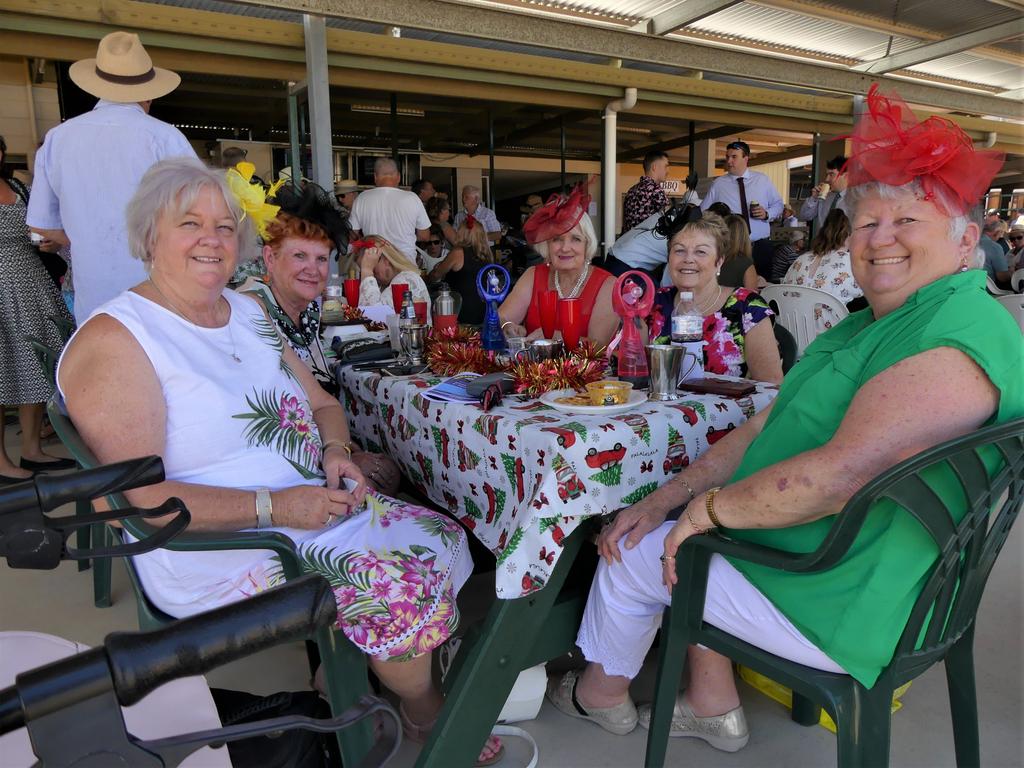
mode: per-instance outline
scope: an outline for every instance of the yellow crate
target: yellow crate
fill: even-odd
[[[792,691],[788,688],[753,670],[742,665],[737,665],[740,677],[746,682],[770,698],[792,710]],[[900,699],[909,688],[912,683],[908,682],[894,691],[891,712],[895,713],[903,706]],[[834,733],[836,732],[836,726],[830,715],[822,708],[819,725]]]

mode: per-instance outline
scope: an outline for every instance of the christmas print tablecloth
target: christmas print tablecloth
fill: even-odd
[[[674,476],[723,435],[772,402],[778,390],[772,385],[760,385],[752,396],[736,399],[707,395],[685,395],[672,403],[643,403],[626,412],[612,415],[583,415],[556,410],[533,397],[509,396],[487,414],[475,405],[429,401],[420,392],[442,379],[435,377],[387,377],[346,367],[337,369],[352,435],[368,449],[388,453],[424,495],[462,521],[497,557],[496,591],[499,598],[514,599],[543,588],[560,554],[562,542],[587,516],[608,514],[637,502]]]

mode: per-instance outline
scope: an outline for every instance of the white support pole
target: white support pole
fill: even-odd
[[[307,75],[307,93],[310,123],[313,180],[326,190],[332,191],[334,182],[331,121],[325,21],[325,17],[303,14],[303,21]]]
[[[617,183],[617,112],[631,109],[637,104],[637,88],[630,87],[625,89],[624,97],[610,102],[606,105],[603,115],[604,124],[603,177],[602,182],[603,188],[602,201],[604,230],[602,234],[603,254],[606,256],[615,238],[617,211],[616,187]]]

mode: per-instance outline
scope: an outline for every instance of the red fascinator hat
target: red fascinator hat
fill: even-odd
[[[567,198],[557,194],[552,195],[545,205],[535,211],[522,226],[527,243],[534,244],[546,241],[570,231],[576,226],[587,211],[592,198],[586,191],[586,182],[580,182]]]
[[[850,187],[875,181],[897,187],[918,179],[927,199],[949,216],[962,215],[977,204],[1004,162],[1005,154],[991,150],[976,150],[969,136],[952,121],[935,115],[919,122],[904,101],[894,93],[884,97],[873,84],[867,96],[867,113],[862,116],[851,135],[852,151],[847,166]]]

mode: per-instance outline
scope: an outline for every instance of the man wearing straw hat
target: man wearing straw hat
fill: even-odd
[[[181,131],[148,115],[151,101],[171,92],[181,83],[178,74],[155,67],[136,34],[115,31],[100,40],[96,57],[75,62],[68,71],[73,82],[99,100],[92,110],[51,129],[36,155],[34,182],[27,215],[27,225],[50,239],[71,245],[74,260],[75,316],[81,324],[97,306],[147,278],[141,261],[130,256],[123,212],[144,174],[155,162],[170,156],[195,156],[195,152]]]

